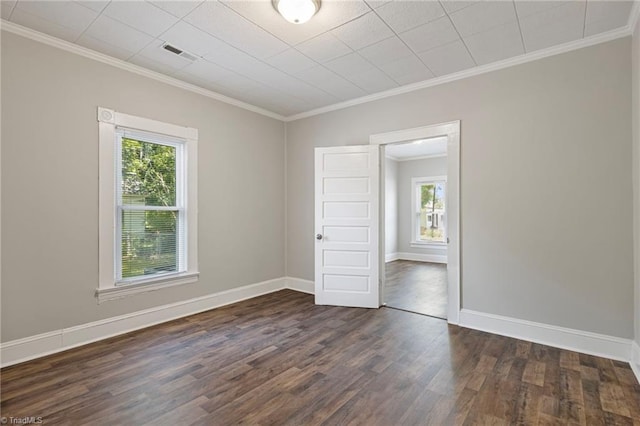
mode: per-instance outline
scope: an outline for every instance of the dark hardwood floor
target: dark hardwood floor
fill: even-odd
[[[447,270],[446,264],[442,264],[401,260],[386,263],[385,303],[390,307],[409,311],[445,319],[447,318]]]
[[[448,325],[445,321],[392,309],[373,310],[313,305],[313,296],[286,290],[106,340],[1,370],[1,416],[42,416],[45,425],[233,425],[395,425],[514,424],[533,425],[540,424],[625,425],[640,424],[640,387],[627,364]]]

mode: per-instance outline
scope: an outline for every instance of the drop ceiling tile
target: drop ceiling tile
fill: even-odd
[[[375,9],[380,7],[392,1],[393,0],[365,0],[365,1],[371,8]]]
[[[296,74],[297,77],[322,90],[342,100],[350,99],[366,95],[366,92],[352,83],[334,73],[323,66],[316,66]]]
[[[150,60],[165,67],[169,67],[172,71],[172,73],[182,69],[193,62],[191,61],[164,49],[162,40],[155,40],[143,49],[131,59],[142,58]]]
[[[157,37],[178,21],[178,18],[147,2],[141,1],[113,1],[104,9],[103,14],[117,20],[152,36]]]
[[[352,75],[347,79],[370,94],[398,87],[397,83],[379,69],[374,67],[367,71],[357,74]]]
[[[413,55],[413,53],[404,43],[400,38],[394,36],[358,51],[362,56],[372,63],[379,66],[409,56]]]
[[[201,30],[185,22],[181,21],[175,25],[161,35],[159,38],[172,45],[197,56],[202,56],[216,51],[224,43],[220,40]]]
[[[283,93],[305,100],[308,98],[325,99],[328,101],[332,99],[336,101],[335,97],[297,78],[289,76],[287,76],[280,81],[272,81],[269,86]]]
[[[479,2],[450,14],[452,20],[454,25],[460,34],[460,36],[464,38],[477,33],[484,32],[490,29],[507,23],[516,21],[516,16],[514,6],[512,1],[479,1]]]
[[[323,63],[352,52],[350,48],[330,33],[326,33],[298,45],[295,48],[310,58],[318,62]]]
[[[423,70],[407,73],[403,75],[392,78],[401,86],[421,82],[428,80],[434,77],[434,74],[425,67]]]
[[[78,35],[87,28],[98,15],[98,13],[78,3],[73,2],[51,1],[19,1],[15,6],[13,19],[15,22],[15,15],[17,11],[24,12],[54,24],[65,28]]]
[[[567,0],[569,1],[561,0],[516,0],[515,3],[516,11],[519,18],[522,18],[527,16],[536,14],[570,3],[586,3],[586,0]]]
[[[219,40],[214,47],[211,52],[204,55],[204,58],[211,62],[226,68],[234,70],[239,70],[256,62],[259,61],[242,51]]]
[[[195,77],[203,81],[209,82],[209,83],[221,80],[233,74],[231,71],[209,62],[204,59],[199,59],[192,62],[185,67],[181,69],[177,75],[186,75]]]
[[[262,107],[281,114],[285,113],[289,114],[294,111],[304,108],[305,102],[295,97],[288,95],[277,90],[264,85],[260,85],[251,91],[239,96],[239,99],[245,102]]]
[[[507,58],[524,54],[524,50],[517,21],[496,27],[484,32],[475,34],[463,39],[475,61],[479,65],[485,64]]]
[[[219,2],[205,2],[184,18],[184,20],[218,38],[258,58],[267,58],[288,49],[286,44],[269,33],[243,17],[230,8]]]
[[[120,47],[135,53],[143,48],[153,41],[153,38],[148,35],[104,15],[100,15],[91,25],[84,34],[84,35],[105,43],[112,46]]]
[[[432,78],[433,75],[417,56],[410,56],[409,57],[403,58],[380,67],[380,69],[392,78],[399,84],[403,85]]]
[[[629,17],[633,2],[629,1],[598,1],[588,0],[586,8],[586,13],[585,36],[588,36],[604,32],[625,26],[628,22]]]
[[[283,92],[294,94],[296,91],[310,90],[311,88],[308,84],[300,80],[293,76],[284,73],[278,70],[271,68],[266,69],[257,71],[259,72],[249,74],[243,73],[249,77],[265,85]]]
[[[441,3],[447,13],[452,13],[454,12],[470,6],[481,0],[464,1],[458,0],[441,0]]]
[[[75,30],[58,24],[35,15],[23,11],[17,8],[15,8],[11,16],[11,21],[34,30],[51,35],[58,38],[72,42],[75,41],[82,32],[81,30]]]
[[[459,39],[459,36],[452,24],[449,18],[446,16],[437,20],[420,26],[400,34],[399,37],[406,42],[409,47],[416,53],[420,53],[451,42]]]
[[[394,30],[398,33],[406,31],[410,29],[439,18],[445,15],[445,12],[438,1],[410,1],[396,0],[383,5],[376,9],[376,13]]]
[[[127,61],[132,63],[159,73],[164,74],[170,76],[179,71],[179,68],[173,67],[167,64],[158,62],[154,60],[144,56],[136,55],[131,58]]]
[[[295,96],[303,100],[308,103],[310,107],[318,107],[336,103],[340,101],[338,98],[325,92],[315,88],[312,90],[296,92]]]
[[[236,74],[232,74],[219,80],[216,84],[229,90],[227,92],[228,94],[230,90],[233,93],[244,93],[249,92],[257,88],[260,84],[248,78],[241,75]]]
[[[287,22],[275,10],[269,0],[257,1],[235,1],[231,0],[224,3],[243,16],[290,45],[295,45],[324,33],[356,18],[371,10],[363,0],[342,1],[323,1],[317,14],[308,22],[303,25],[297,25]]]
[[[120,46],[116,46],[103,41],[84,34],[76,42],[77,44],[101,53],[123,60],[125,60],[138,52],[124,48]]]
[[[526,51],[529,52],[575,40],[582,38],[584,26],[585,2],[569,1],[571,2],[564,2],[556,7],[543,9],[540,12],[523,17],[519,20]]]
[[[274,87],[277,87],[283,83],[293,78],[291,76],[259,60],[245,54],[243,55],[237,56],[230,61],[219,63],[218,64],[258,83]]]
[[[312,67],[317,65],[317,63],[293,48],[291,48],[266,60],[266,62],[278,69],[291,74],[294,74],[298,72]]]
[[[437,76],[441,76],[464,70],[475,66],[475,64],[461,40],[441,46],[420,54],[419,55],[425,64]]]
[[[326,63],[325,66],[337,74],[346,78],[355,75],[363,73],[368,71],[374,67],[371,63],[355,52],[350,54],[340,57]]]
[[[99,13],[101,13],[104,9],[109,3],[111,1],[91,0],[87,0],[81,1],[77,0],[75,2],[93,10]]]
[[[151,3],[160,8],[179,18],[182,18],[188,14],[201,4],[204,0],[194,1],[185,0],[175,1],[170,1],[162,0],[160,1],[151,1]]]
[[[331,31],[333,35],[353,49],[357,50],[365,47],[390,37],[394,35],[393,31],[373,12],[370,12]]]
[[[10,15],[14,8],[16,4],[16,0],[13,0],[9,1],[1,1],[0,4],[0,15],[2,19],[9,20]]]

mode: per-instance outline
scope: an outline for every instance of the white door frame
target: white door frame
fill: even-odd
[[[370,135],[370,144],[380,146],[380,174],[379,179],[380,209],[379,220],[380,270],[380,305],[383,304],[385,277],[384,271],[385,265],[385,174],[384,145],[420,139],[424,139],[447,136],[447,149],[448,225],[448,235],[450,239],[447,252],[448,286],[448,311],[447,319],[450,324],[458,324],[461,305],[461,266],[460,259],[461,255],[460,218],[460,120],[446,123]]]

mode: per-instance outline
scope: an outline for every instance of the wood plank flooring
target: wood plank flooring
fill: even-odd
[[[386,263],[385,303],[390,307],[446,319],[448,298],[447,289],[447,266],[442,264],[401,260]]]
[[[46,425],[456,425],[547,425],[552,424],[619,425],[640,425],[640,386],[627,364],[448,325],[442,320],[391,309],[375,310],[314,306],[312,296],[285,290],[64,352],[1,370],[1,416],[42,416]]]

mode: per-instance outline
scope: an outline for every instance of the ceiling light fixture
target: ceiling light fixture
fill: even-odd
[[[316,14],[320,7],[320,0],[272,0],[273,7],[289,22],[296,24],[301,24],[308,21]]]

